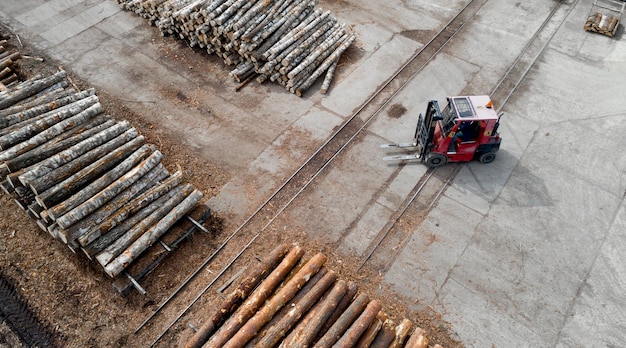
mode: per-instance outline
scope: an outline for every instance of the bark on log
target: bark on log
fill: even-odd
[[[356,345],[356,346],[361,347],[370,347],[372,343],[375,339],[382,328],[384,321],[388,318],[386,313],[382,311],[379,311],[374,321],[367,329],[362,335]]]
[[[25,141],[18,144],[8,149],[0,154],[0,161],[5,161],[20,155],[40,145],[66,131],[86,122],[103,112],[103,110],[99,103],[97,103],[79,113],[60,122],[55,124]]]
[[[374,300],[369,303],[365,309],[342,336],[333,346],[337,348],[349,348],[355,346],[361,336],[368,328],[376,318],[377,314],[381,310],[382,306],[379,301]]]
[[[123,121],[114,126],[103,131],[89,138],[84,140],[77,144],[37,164],[32,170],[27,171],[18,179],[25,185],[29,185],[31,181],[46,174],[59,167],[79,157],[97,147],[110,141],[131,127],[127,121]],[[105,151],[109,151],[112,149],[108,149]]]
[[[180,184],[182,180],[182,173],[177,171],[162,182],[142,194],[126,204],[114,213],[84,234],[79,237],[78,241],[81,246],[85,246],[105,234],[110,230],[125,220],[131,215],[153,202]]]
[[[123,271],[129,264],[154,243],[164,234],[181,218],[193,209],[202,197],[202,193],[196,189],[182,202],[148,231],[144,234],[119,256],[108,264],[105,268],[106,273],[113,278]]]
[[[199,329],[189,341],[185,344],[184,348],[200,348],[206,342],[217,326],[225,320],[243,301],[270,271],[274,269],[288,253],[289,249],[287,245],[283,244],[273,250],[262,262],[252,269],[244,276],[243,280],[236,289],[232,291],[222,304],[214,313]]]
[[[117,195],[159,164],[162,158],[161,152],[156,150],[146,159],[136,166],[132,167],[133,160],[128,161],[129,165],[128,167],[124,165],[124,161],[109,172],[98,179],[94,182],[94,186],[89,185],[86,189],[80,191],[84,196],[79,199],[74,200],[74,202],[84,201],[80,205],[76,206],[70,211],[61,216],[60,212],[63,212],[65,208],[73,206],[70,204],[64,204],[58,209],[52,209],[51,217],[56,219],[57,224],[61,227],[65,229],[91,213]],[[105,185],[109,184],[100,191],[96,193],[87,189],[88,188],[100,187],[100,184]],[[85,197],[91,197],[85,201]]]
[[[160,163],[140,178],[131,185],[122,191],[113,198],[98,208],[92,213],[62,231],[59,235],[61,240],[66,243],[74,242],[78,244],[75,240],[86,232],[92,227],[115,212],[145,188],[153,185],[158,181],[168,176],[168,172]]]
[[[261,307],[299,261],[305,252],[300,246],[294,246],[282,261],[259,286],[255,289],[251,295],[223,325],[216,332],[203,347],[208,348],[221,348],[257,311]]]
[[[224,346],[226,348],[240,347],[246,344],[259,330],[264,324],[268,322],[275,313],[279,311],[314,274],[322,267],[327,258],[322,254],[318,253],[311,258],[269,301],[251,318],[246,323]]]
[[[113,167],[118,165],[145,143],[143,136],[139,136],[119,147],[93,163],[84,167],[80,166],[89,162],[76,160],[58,168],[39,179],[32,182],[30,186],[33,192],[38,193],[37,200],[42,206],[48,209],[61,202],[69,197],[103,174],[107,172]],[[42,189],[46,191],[41,192]]]
[[[107,232],[83,248],[83,251],[90,260],[94,259],[96,255],[102,251],[136,225],[142,221],[160,207],[183,188],[182,186],[178,186],[145,207],[140,209],[120,224]]]
[[[323,336],[318,341],[314,346],[316,348],[326,348],[330,347],[337,342],[355,319],[363,312],[369,302],[369,298],[366,294],[360,293],[357,297]]]
[[[337,275],[330,270],[321,280],[296,303],[291,307],[285,317],[269,329],[264,336],[256,345],[258,347],[272,347],[278,343],[307,311],[312,307],[315,302],[319,300],[328,289],[337,280]]]
[[[0,93],[0,109],[6,108],[16,103],[21,100],[31,96],[44,89],[60,81],[66,77],[66,71],[60,71],[53,75],[33,82],[31,85],[25,88],[17,90],[11,93],[11,89],[3,94]]]
[[[114,166],[118,163],[110,160],[112,158],[128,157],[124,153],[135,150],[145,143],[143,136],[137,136],[137,131],[134,129],[125,130],[122,134],[116,135],[124,130],[114,126],[100,132],[109,132],[108,137],[113,137],[113,139],[101,145],[82,154],[70,162],[60,166],[30,181],[29,185],[32,191],[41,196],[42,201],[52,194],[49,190],[56,185],[68,181],[70,177],[77,175],[74,179],[77,179],[79,172],[88,171],[93,167],[97,167],[109,163]],[[108,170],[109,166],[101,169],[104,171]],[[73,192],[69,191],[65,193],[70,194]],[[58,203],[49,203],[52,205]]]
[[[322,327],[316,337],[315,341],[319,340],[335,323],[338,319],[350,305],[357,296],[358,289],[358,285],[354,282],[350,281],[347,286],[348,288],[346,293],[338,305],[334,308],[332,313],[326,322],[323,323]]]
[[[409,320],[405,318],[395,329],[395,336],[393,342],[388,346],[391,348],[399,348],[403,347],[405,342],[413,327],[413,323]]]
[[[425,330],[419,327],[416,327],[404,347],[407,348],[427,348],[428,346],[428,340],[425,334]]]
[[[28,108],[6,116],[0,117],[0,128],[5,128],[42,115],[48,114],[53,111],[77,101],[82,100],[95,95],[95,89],[90,89],[85,91],[84,91],[49,102],[40,105],[35,107]]]
[[[155,224],[163,218],[175,207],[179,204],[193,191],[193,187],[189,184],[186,184],[172,197],[146,218],[132,228],[96,256],[96,260],[103,266],[106,266],[112,260],[117,257],[133,243],[143,234],[151,228]]]
[[[68,148],[81,141],[90,137],[99,132],[112,126],[114,123],[108,115],[101,115],[88,122],[69,131],[64,133],[57,138],[67,135],[70,135],[64,139],[57,141],[49,142],[38,147],[32,150],[7,161],[3,164],[9,171],[14,172],[20,169],[31,166],[44,160],[55,154]]]
[[[31,100],[24,100],[15,105],[5,109],[0,110],[0,117],[3,118],[14,114],[18,114],[24,111],[41,105],[47,103],[69,96],[78,92],[71,88],[57,88],[47,92],[43,91],[30,99]],[[92,91],[89,95],[95,95],[95,89],[90,89],[83,92]]]
[[[383,321],[382,328],[370,346],[370,348],[388,348],[391,344],[395,338],[395,331],[393,322],[389,318]]]
[[[338,280],[326,298],[324,299],[308,313],[312,316],[303,325],[299,324],[280,345],[280,348],[294,348],[309,347],[315,340],[323,325],[331,315],[335,307],[339,304],[341,300],[347,292],[347,284],[342,280]]]

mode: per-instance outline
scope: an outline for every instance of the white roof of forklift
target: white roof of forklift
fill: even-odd
[[[493,119],[497,119],[498,116],[492,104],[491,99],[488,95],[484,95],[480,96],[459,96],[449,97],[452,101],[454,103],[455,109],[459,117],[464,120],[474,119],[478,120]]]

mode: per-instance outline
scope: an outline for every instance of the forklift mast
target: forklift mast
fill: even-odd
[[[423,162],[431,150],[433,137],[435,132],[436,122],[443,119],[437,100],[431,100],[428,104],[425,117],[420,112],[416,129],[414,141],[419,149],[419,157]]]

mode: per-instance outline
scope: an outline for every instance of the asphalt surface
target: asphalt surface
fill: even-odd
[[[585,32],[582,28],[592,5],[592,0],[568,1],[554,16],[554,21],[545,27],[537,53],[527,59],[535,61],[505,105],[495,105],[505,113],[500,130],[504,141],[495,161],[488,165],[473,162],[465,165],[385,273],[385,284],[410,300],[407,305],[418,309],[431,306],[442,313],[462,342],[471,347],[547,346],[564,347],[617,347],[626,345],[626,209],[626,120],[626,46],[621,25],[615,38]],[[251,85],[236,94],[228,70],[218,59],[208,58],[206,71],[194,71],[163,56],[173,55],[154,39],[158,33],[139,17],[121,10],[113,0],[39,0],[26,2],[9,0],[0,5],[0,21],[19,35],[59,60],[95,87],[128,102],[134,110],[153,113],[156,120],[210,161],[220,164],[233,173],[231,181],[209,203],[212,208],[229,216],[235,224],[242,221],[325,139],[468,2],[464,1],[363,1],[321,2],[338,20],[349,24],[359,37],[357,55],[349,65],[340,67],[335,83],[326,97],[312,91],[300,99],[274,84]],[[299,219],[293,225],[322,240],[332,243],[344,254],[361,256],[427,169],[420,165],[394,166],[383,163],[379,143],[410,141],[418,112],[423,112],[428,100],[454,95],[491,93],[558,1],[485,2],[468,25],[436,57],[389,102],[409,110],[399,118],[387,117],[385,111],[367,129],[367,135],[341,155],[340,162],[322,177],[307,198],[314,208],[288,212]],[[163,96],[181,91],[194,96],[198,106],[187,109]],[[227,115],[229,119],[211,122],[215,115]],[[205,112],[210,104],[214,114]]]

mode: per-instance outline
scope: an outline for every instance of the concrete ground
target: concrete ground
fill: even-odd
[[[500,129],[504,142],[496,160],[492,164],[467,163],[385,274],[385,282],[418,309],[430,305],[442,313],[462,342],[471,347],[545,346],[576,347],[626,345],[626,234],[626,155],[622,150],[626,145],[626,98],[626,47],[621,26],[615,39],[582,30],[592,0],[568,0],[554,18],[564,24],[550,27],[545,49],[518,88],[501,110],[506,113]],[[468,2],[464,1],[322,1],[320,6],[351,26],[359,37],[357,57],[341,69],[327,97],[311,91],[302,100],[284,91],[281,86],[251,84],[236,94],[227,69],[218,59],[208,57],[205,71],[192,70],[161,42],[157,32],[136,15],[121,11],[113,0],[9,0],[0,5],[0,21],[26,40],[44,50],[94,86],[126,102],[134,110],[155,114],[155,124],[162,124],[194,148],[208,161],[220,164],[231,173],[231,179],[209,203],[212,208],[229,216],[234,226],[241,222],[287,177],[398,68]],[[383,162],[379,143],[411,140],[416,114],[423,111],[429,98],[442,100],[449,95],[490,93],[558,2],[535,0],[523,2],[486,1],[470,25],[388,104],[402,104],[409,111],[397,119],[384,112],[367,128],[367,135],[341,155],[339,164],[318,180],[306,198],[316,207],[287,212],[298,219],[294,226],[335,245],[342,254],[360,256],[427,169],[421,165],[389,166]],[[181,92],[194,101],[193,107],[164,97]]]

